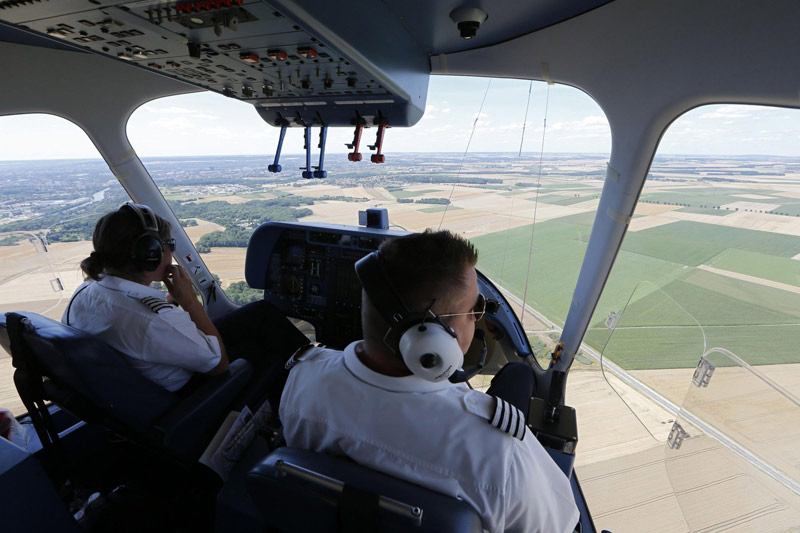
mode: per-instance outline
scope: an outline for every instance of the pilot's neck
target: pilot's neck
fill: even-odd
[[[365,340],[356,344],[355,351],[357,358],[368,368],[377,373],[392,377],[404,377],[412,374],[402,361],[386,348],[382,346],[374,346]]]

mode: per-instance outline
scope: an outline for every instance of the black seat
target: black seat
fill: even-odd
[[[399,532],[403,531],[448,532],[482,532],[480,516],[467,503],[359,465],[347,459],[293,448],[278,448],[248,472],[247,484],[249,492],[267,525],[288,532]]]
[[[0,315],[0,341],[12,355],[17,389],[32,419],[43,446],[52,445],[59,439],[49,420],[45,401],[51,401],[88,422],[97,422],[135,443],[163,452],[184,463],[191,464],[200,456],[234,401],[252,376],[252,367],[245,359],[232,362],[227,372],[209,380],[187,397],[182,398],[147,379],[131,366],[125,356],[93,336],[37,314],[25,312]]]

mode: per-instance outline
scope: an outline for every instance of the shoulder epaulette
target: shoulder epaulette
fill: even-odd
[[[526,434],[526,421],[523,414],[520,410],[501,398],[495,397],[496,402],[494,415],[489,421],[490,424],[502,431],[522,441]]]
[[[312,359],[321,353],[323,346],[318,343],[314,342],[303,346],[296,351],[285,364],[285,369],[289,370],[302,361],[307,361]],[[320,348],[320,350],[316,349]]]
[[[160,313],[167,310],[175,308],[175,306],[166,302],[166,301],[150,296],[141,298],[141,301],[151,310],[156,313]]]

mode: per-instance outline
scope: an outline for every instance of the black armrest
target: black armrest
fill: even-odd
[[[238,359],[230,363],[228,370],[223,374],[211,378],[189,396],[185,398],[173,409],[155,424],[155,428],[164,434],[163,446],[182,457],[193,454],[199,455],[213,436],[224,416],[229,410],[232,403],[252,378],[253,369],[250,363],[243,359]]]

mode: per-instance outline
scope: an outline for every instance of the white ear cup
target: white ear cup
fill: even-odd
[[[436,382],[446,380],[463,365],[463,354],[457,339],[441,325],[434,322],[429,322],[413,326],[403,333],[399,341],[399,351],[402,355],[405,364],[412,373],[429,381]]]

